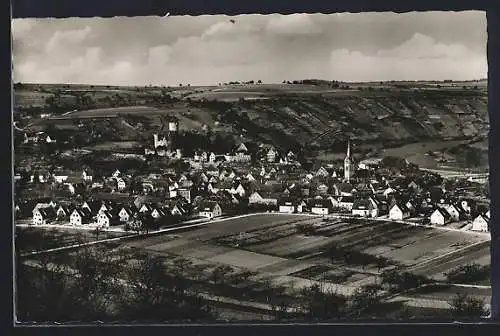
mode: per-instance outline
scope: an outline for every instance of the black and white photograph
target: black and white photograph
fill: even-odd
[[[28,18],[12,20],[12,92],[14,260],[14,311],[17,324],[110,323],[140,324],[273,322],[292,323],[435,320],[481,320],[490,316],[491,291],[488,82],[486,13],[481,11],[442,12],[235,15],[165,16],[90,18]]]

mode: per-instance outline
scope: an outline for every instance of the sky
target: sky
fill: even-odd
[[[284,80],[317,79],[348,81],[417,80],[462,80],[487,78],[486,34],[486,15],[483,11],[461,12],[367,13],[268,15],[244,15],[231,17],[222,15],[191,16],[42,19],[16,19],[12,21],[13,82],[38,83],[69,83],[117,85],[212,85],[232,81],[261,80],[265,83],[280,83]]]

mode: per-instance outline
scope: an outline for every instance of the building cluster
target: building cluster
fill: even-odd
[[[239,213],[251,211],[275,211],[283,213],[308,213],[320,215],[340,214],[357,217],[374,218],[382,217],[394,221],[418,220],[437,225],[446,225],[455,222],[469,224],[472,230],[487,231],[489,224],[489,212],[472,198],[459,193],[456,188],[447,188],[444,182],[434,174],[418,170],[394,169],[385,165],[383,160],[366,160],[354,163],[349,142],[343,166],[325,165],[306,170],[299,164],[293,151],[281,151],[274,146],[260,145],[250,152],[246,143],[240,143],[231,153],[197,152],[191,157],[182,157],[180,149],[173,149],[171,143],[179,128],[177,121],[169,121],[166,135],[153,134],[153,149],[146,149],[146,154],[166,155],[189,164],[189,169],[181,171],[171,168],[158,173],[145,171],[132,176],[125,171],[116,170],[107,176],[94,176],[91,167],[75,172],[60,170],[49,172],[38,172],[29,176],[29,183],[49,183],[59,186],[71,195],[68,199],[81,198],[76,202],[69,202],[64,199],[36,200],[15,205],[18,219],[31,216],[33,225],[62,222],[75,226],[93,224],[105,227],[130,223],[146,216],[152,220],[168,222],[180,218],[184,219],[196,217],[215,218],[227,213]]]

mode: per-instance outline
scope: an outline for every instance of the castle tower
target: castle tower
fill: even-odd
[[[348,141],[347,151],[346,156],[344,160],[344,178],[346,182],[350,182],[350,178],[352,177],[352,163],[350,154],[350,138]]]

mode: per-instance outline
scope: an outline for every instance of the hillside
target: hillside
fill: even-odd
[[[35,129],[43,129],[49,123],[61,128],[75,126],[76,120],[81,119],[80,123],[92,122],[98,130],[97,124],[114,125],[120,132],[115,131],[113,141],[139,141],[149,138],[153,132],[160,131],[167,115],[179,118],[181,130],[189,132],[207,130],[243,140],[272,143],[281,148],[300,148],[316,155],[343,151],[347,137],[351,138],[360,151],[375,154],[384,148],[418,142],[458,140],[464,142],[485,140],[488,130],[487,97],[485,82],[465,82],[461,83],[356,83],[342,84],[342,88],[324,84],[276,84],[226,85],[215,87],[179,87],[173,88],[137,87],[133,88],[38,85],[24,85],[14,93],[15,110],[23,114],[27,110],[37,108],[42,113],[54,113],[49,119],[40,119],[35,116],[21,123]],[[78,102],[90,101],[87,106],[96,109],[90,110],[77,106],[81,111],[74,111],[69,98],[73,95]],[[63,103],[55,107],[50,100],[44,104],[40,96],[51,97],[56,91]]]

